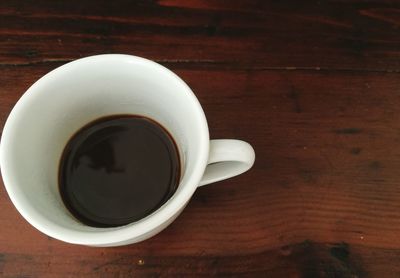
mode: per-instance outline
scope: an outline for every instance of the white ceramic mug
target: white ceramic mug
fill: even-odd
[[[160,232],[180,214],[198,186],[218,181],[243,173],[253,165],[255,157],[254,150],[248,143],[238,140],[209,140],[209,131],[204,113],[197,99],[189,87],[176,75],[165,67],[146,59],[129,55],[109,54],[83,58],[64,65],[48,73],[31,86],[14,107],[7,120],[3,132],[0,147],[0,165],[5,187],[14,205],[25,219],[40,231],[54,238],[70,243],[94,246],[114,246],[130,244],[144,240]],[[159,122],[170,132],[177,143],[181,159],[182,176],[177,190],[173,196],[155,212],[140,220],[121,227],[105,228],[98,228],[86,226],[73,217],[65,207],[58,192],[58,173],[59,161],[64,147],[71,136],[80,128],[92,120],[111,114],[137,114],[146,116]]]

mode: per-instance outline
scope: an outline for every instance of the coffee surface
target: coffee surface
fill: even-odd
[[[154,121],[145,117],[128,115],[118,115],[99,119],[90,123],[82,128],[70,139],[65,148],[60,162],[59,173],[59,186],[61,195],[65,205],[74,216],[84,224],[96,227],[114,227],[131,223],[147,216],[164,204],[175,192],[179,183],[180,173],[180,167],[179,154],[174,140],[162,126]]]

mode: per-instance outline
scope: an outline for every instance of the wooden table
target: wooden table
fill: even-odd
[[[1,184],[0,193],[0,277],[137,277],[210,275],[236,275],[272,277],[400,277],[400,1],[248,1],[188,0],[122,1],[117,5],[107,1],[76,1],[17,1],[3,0],[0,4],[0,123],[1,129],[14,104],[29,86],[48,71],[77,58],[100,53],[126,53],[146,57],[167,66],[187,81],[198,97],[207,115],[212,138],[239,138],[250,142],[256,150],[256,162],[252,170],[239,177],[198,189],[187,208],[175,222],[160,234],[142,243],[118,248],[92,248],[67,244],[43,235],[28,224],[15,209]]]

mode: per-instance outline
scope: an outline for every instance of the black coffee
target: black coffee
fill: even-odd
[[[127,224],[140,219],[150,214],[162,205],[170,198],[177,188],[180,176],[180,165],[178,151],[174,141],[167,131],[159,124],[145,117],[126,115],[119,115],[99,119],[81,128],[69,141],[66,146],[61,159],[59,171],[59,185],[62,198],[66,206],[75,217],[85,224],[96,227],[113,227]]]

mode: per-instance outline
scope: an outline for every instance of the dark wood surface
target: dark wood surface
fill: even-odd
[[[100,53],[128,53],[152,59],[172,69],[190,85],[202,104],[207,116],[212,138],[239,138],[250,142],[256,150],[256,162],[252,170],[241,176],[198,189],[187,208],[177,220],[162,233],[142,243],[118,248],[93,248],[71,245],[49,238],[31,227],[16,211],[0,183],[0,277],[137,277],[219,275],[278,277],[400,277],[400,1],[214,1],[197,0],[121,1],[116,5],[109,1],[16,1],[2,0],[0,4],[0,129],[16,101],[31,84],[48,71],[77,58]]]

